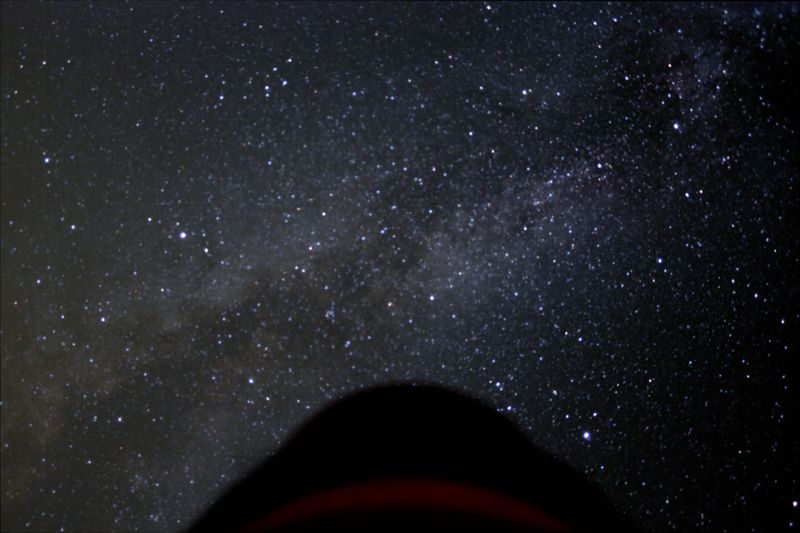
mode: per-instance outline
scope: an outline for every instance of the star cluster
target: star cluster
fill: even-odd
[[[796,525],[798,518],[797,364],[798,294],[798,89],[792,80],[800,59],[798,5],[503,3],[2,3],[1,137],[2,231],[2,530],[171,531],[186,527],[222,491],[288,438],[297,425],[330,402],[374,383],[436,382],[483,399],[516,422],[539,445],[586,474],[636,523],[647,529],[767,531]]]

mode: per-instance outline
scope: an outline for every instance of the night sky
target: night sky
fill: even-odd
[[[439,383],[482,399],[516,422],[536,444],[582,471],[645,529],[776,530],[798,523],[800,447],[792,429],[798,427],[798,187],[800,34],[798,4],[448,4],[2,3],[2,373],[2,530],[175,531],[188,526],[212,500],[282,443],[299,424],[330,402],[367,386],[400,381]]]

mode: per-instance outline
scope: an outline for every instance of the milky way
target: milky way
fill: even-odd
[[[798,287],[798,86],[798,4],[738,5],[515,4],[3,3],[2,8],[2,530],[175,531],[185,527],[222,491],[285,441],[302,421],[332,401],[370,385],[403,381],[438,383],[480,398],[509,417],[537,444],[586,474],[631,518],[646,529],[777,529],[798,524],[798,508],[797,371]]]

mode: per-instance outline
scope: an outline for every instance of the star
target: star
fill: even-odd
[[[311,416],[354,391],[379,383],[435,383],[476,398],[520,428],[527,439],[589,479],[642,530],[771,530],[797,508],[792,417],[798,300],[795,233],[797,206],[795,59],[800,37],[794,4],[655,4],[488,3],[281,5],[72,2],[53,10],[48,4],[3,4],[0,238],[2,285],[2,531],[99,530],[182,530],[247,470],[278,450]],[[721,485],[734,497],[722,505],[709,499]],[[710,461],[707,469],[686,462],[687,450]]]

